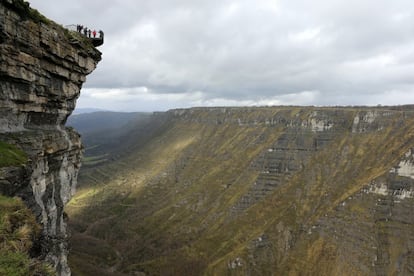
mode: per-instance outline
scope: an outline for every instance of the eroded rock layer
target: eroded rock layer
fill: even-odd
[[[80,180],[83,188],[67,206],[74,232],[70,262],[82,272],[95,271],[98,276],[106,271],[129,274],[164,275],[347,275],[412,275],[414,271],[414,178],[414,105],[392,107],[241,107],[180,109],[156,114],[147,124],[131,129],[131,142],[126,140],[127,153],[111,162],[82,170]],[[152,133],[150,138],[139,136],[138,128],[143,134]],[[98,261],[96,252],[103,252]]]
[[[74,131],[63,126],[73,110],[86,75],[92,72],[101,58],[101,54],[85,39],[48,20],[30,8],[22,1],[8,1],[0,1],[0,140],[13,144],[24,150],[29,158],[25,167],[0,167],[0,192],[10,196],[18,195],[23,198],[29,207],[33,210],[43,227],[42,236],[33,250],[33,254],[49,261],[56,269],[59,275],[70,275],[70,270],[67,264],[67,232],[65,220],[64,207],[74,193],[80,163],[82,148],[79,135]]]

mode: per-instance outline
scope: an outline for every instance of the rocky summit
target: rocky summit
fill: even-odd
[[[25,1],[3,0],[0,3],[0,139],[3,144],[13,145],[28,157],[23,164],[18,164],[3,162],[0,168],[0,192],[4,195],[21,197],[36,216],[37,220],[42,226],[41,237],[35,241],[31,254],[50,263],[57,271],[59,275],[70,275],[67,259],[68,248],[67,241],[68,236],[64,208],[74,193],[79,168],[81,163],[82,147],[79,134],[63,125],[73,110],[86,76],[94,70],[101,57],[101,53],[85,38],[67,30],[44,17],[34,10]]]

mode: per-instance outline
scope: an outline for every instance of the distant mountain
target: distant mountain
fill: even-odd
[[[102,111],[106,111],[106,110],[95,108],[77,108],[73,111],[72,115],[87,113],[97,112]]]
[[[67,125],[73,127],[82,134],[89,134],[94,132],[112,129],[116,129],[121,127],[137,119],[148,116],[152,113],[128,112],[94,111],[96,112],[80,113],[74,114],[68,118]]]
[[[68,118],[67,125],[76,129],[82,136],[82,141],[85,148],[85,157],[83,162],[85,166],[91,165],[92,166],[105,162],[111,158],[114,158],[126,150],[126,146],[130,143],[125,143],[132,137],[137,137],[133,133],[142,129],[142,126],[145,126],[151,117],[153,113],[137,112],[121,112],[99,111],[98,112],[86,113],[72,115]],[[142,133],[147,133],[147,130]]]

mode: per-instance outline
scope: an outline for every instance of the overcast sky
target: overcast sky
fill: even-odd
[[[152,111],[195,106],[260,105],[381,105],[414,103],[414,1],[410,0],[229,0],[118,0],[111,1],[92,0],[31,0],[31,6],[61,25],[80,24],[105,31],[105,44],[99,48],[103,53],[103,59],[84,85],[77,106],[129,111]]]

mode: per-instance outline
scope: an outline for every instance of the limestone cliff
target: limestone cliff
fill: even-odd
[[[73,269],[80,272],[95,271],[97,276],[109,272],[145,275],[368,275],[412,275],[414,271],[414,149],[414,106],[384,107],[285,107],[196,108],[175,110],[156,114],[150,122],[142,126],[136,126],[125,141],[126,151],[125,155],[103,165],[85,167],[80,176],[82,188],[67,207],[73,229],[73,253],[70,258]]]
[[[70,275],[70,270],[67,264],[67,235],[64,207],[73,194],[75,189],[82,151],[80,136],[74,131],[63,126],[73,110],[86,75],[92,72],[101,58],[101,53],[93,47],[87,39],[79,36],[48,20],[32,9],[24,1],[1,0],[0,5],[0,140],[15,145],[26,152],[28,160],[25,166],[0,167],[0,193],[11,196],[18,195],[23,199],[35,214],[43,227],[42,236],[33,250],[33,254],[39,256],[52,264],[60,275]]]

